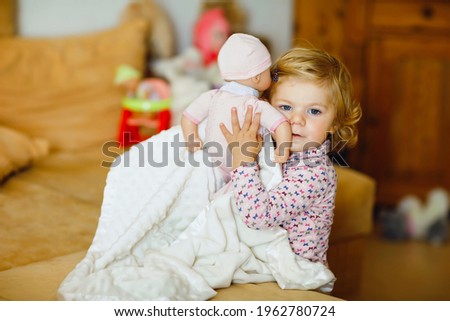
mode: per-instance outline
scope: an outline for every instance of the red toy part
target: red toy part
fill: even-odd
[[[167,82],[156,78],[150,78],[144,80],[141,84],[150,85],[154,93],[155,99],[152,100],[127,98],[123,100],[122,112],[119,127],[117,139],[121,147],[127,147],[140,142],[164,130],[169,129],[171,125],[170,98],[170,88]]]

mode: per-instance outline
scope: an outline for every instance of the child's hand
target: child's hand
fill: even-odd
[[[239,124],[236,108],[233,108],[231,117],[232,125],[232,133],[228,131],[224,124],[220,124],[221,130],[228,143],[228,148],[232,151],[233,169],[239,167],[242,162],[252,162],[256,160],[262,145],[262,137],[258,135],[258,131],[260,124],[260,113],[256,113],[253,118],[253,108],[249,106],[245,115],[245,120],[241,128]]]

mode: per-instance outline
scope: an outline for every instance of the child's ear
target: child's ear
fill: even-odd
[[[333,134],[333,135],[339,130],[339,126],[337,124],[333,124],[330,130],[331,134]]]

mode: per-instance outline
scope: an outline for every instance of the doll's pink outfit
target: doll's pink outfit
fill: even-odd
[[[205,132],[204,146],[208,151],[214,161],[220,161],[220,167],[223,171],[225,180],[229,181],[232,163],[231,162],[231,154],[227,153],[227,142],[222,133],[219,126],[222,122],[231,131],[231,108],[237,107],[238,117],[242,125],[248,106],[253,106],[254,112],[261,112],[261,126],[269,131],[273,133],[280,124],[287,120],[284,116],[267,102],[258,99],[258,91],[250,87],[245,86],[236,82],[228,82],[219,89],[211,90],[201,95],[193,102],[188,106],[184,112],[184,116],[196,124],[198,124],[208,116]],[[208,147],[207,142],[212,146],[218,146],[219,148]],[[216,141],[216,144],[211,143]]]
[[[271,57],[269,52],[259,39],[251,35],[236,33],[229,37],[221,48],[218,57],[218,63],[222,78],[228,81],[219,89],[211,90],[201,95],[186,108],[183,115],[197,125],[208,116],[204,142],[204,146],[210,154],[212,160],[221,162],[219,167],[223,172],[225,181],[229,182],[231,169],[231,155],[227,150],[227,142],[220,129],[220,123],[224,123],[229,130],[231,130],[231,108],[236,107],[238,112],[238,117],[242,125],[248,106],[253,106],[254,112],[261,112],[261,126],[273,133],[280,124],[287,120],[284,116],[267,102],[260,100],[258,90],[244,85],[235,81],[253,78],[271,67]],[[210,147],[213,141],[218,148]]]

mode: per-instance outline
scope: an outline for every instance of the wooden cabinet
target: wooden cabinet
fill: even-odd
[[[383,202],[394,203],[405,193],[417,193],[424,197],[431,188],[438,186],[445,186],[450,189],[450,156],[449,134],[446,130],[450,124],[450,38],[423,36],[405,37],[391,36],[372,40],[368,48],[368,68],[366,122],[361,139],[366,149],[360,166],[378,180],[379,199]]]
[[[357,98],[362,102],[363,118],[360,125],[360,138],[358,147],[350,152],[347,158],[350,166],[373,176],[377,181],[377,200],[379,204],[394,205],[406,194],[415,194],[423,198],[432,188],[440,186],[450,191],[450,136],[446,129],[450,127],[450,1],[404,0],[368,0],[364,1],[342,0],[330,1],[335,6],[326,6],[327,1],[317,1],[317,7],[307,0],[298,0],[296,8],[296,39],[305,38],[338,56],[345,62],[353,76]],[[334,25],[333,30],[325,33],[323,27],[303,28],[308,22],[319,18],[327,14]],[[313,7],[314,17],[301,10],[305,3]],[[327,24],[325,19],[320,24]],[[320,13],[325,8],[326,13]]]

